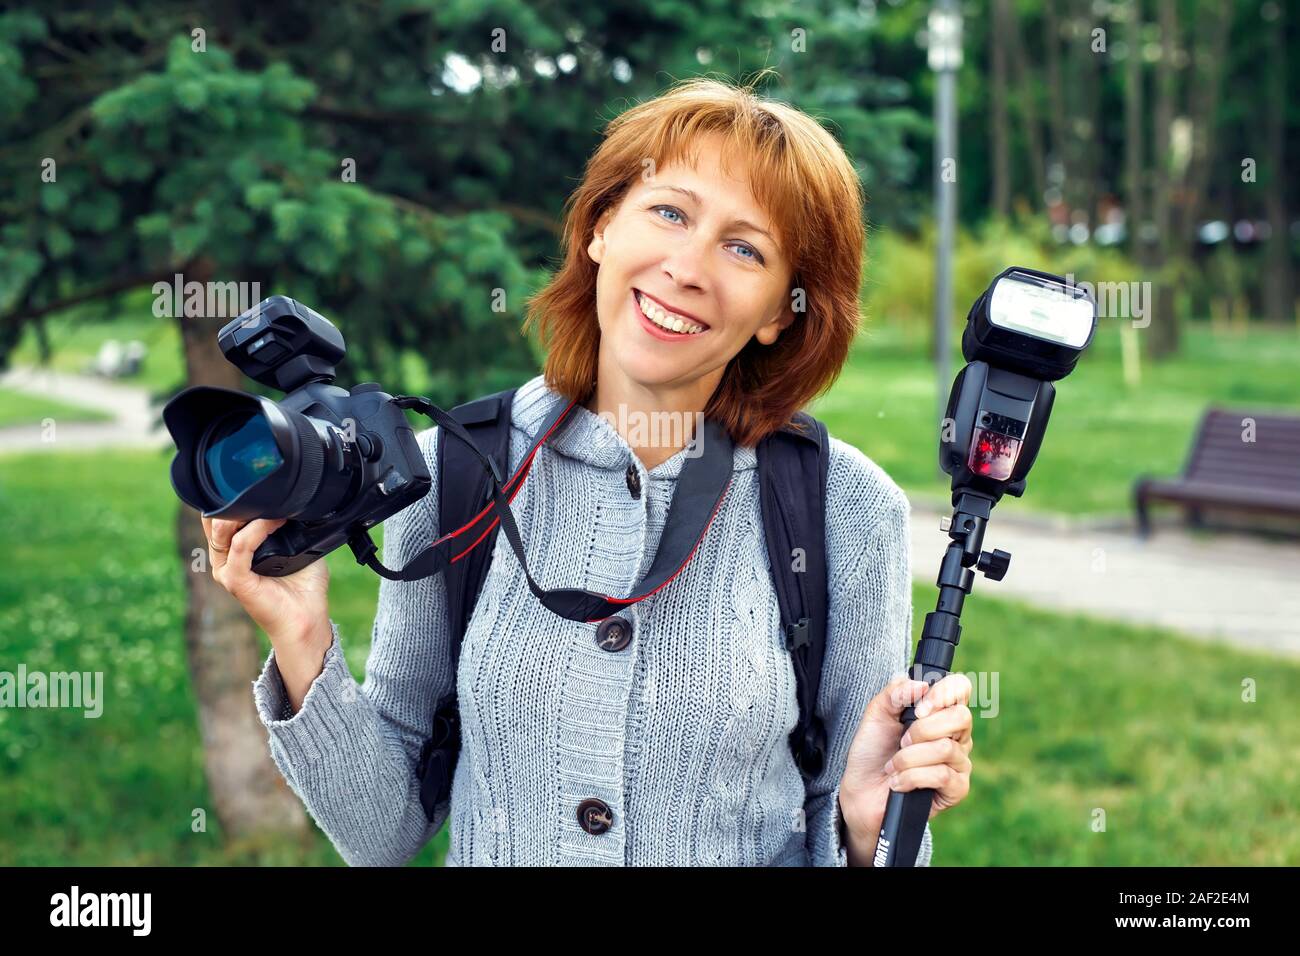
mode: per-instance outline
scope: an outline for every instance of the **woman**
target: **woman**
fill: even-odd
[[[794,677],[767,563],[757,486],[755,444],[835,380],[856,334],[863,235],[861,189],[852,165],[834,139],[805,113],[716,81],[697,78],[614,119],[567,207],[564,265],[529,306],[548,352],[544,372],[519,388],[512,411],[510,470],[517,468],[555,402],[580,402],[539,452],[513,504],[533,576],[543,585],[628,596],[650,565],[701,412],[724,425],[734,444],[732,484],[692,558],[667,586],[621,612],[632,640],[597,643],[597,624],[568,621],[540,605],[501,535],[464,639],[457,673],[462,741],[450,799],[430,822],[421,807],[415,766],[437,700],[452,687],[443,576],[403,584],[383,579],[365,681],[359,688],[345,664],[337,628],[327,614],[325,561],[279,579],[251,574],[251,553],[283,521],[206,522],[214,575],[268,633],[274,647],[253,690],[277,766],[349,864],[400,864],[411,859],[451,815],[450,864],[687,864],[870,865],[890,789],[935,788],[931,816],[963,799],[970,785],[970,681],[952,674],[930,688],[906,677],[911,618],[907,497],[883,471],[856,448],[832,438],[827,494],[828,631],[818,708],[828,735],[826,766],[805,785],[786,739],[797,718]],[[440,533],[435,492],[385,522],[385,563],[398,568]],[[417,436],[437,482],[434,428]],[[903,736],[899,714],[917,701],[918,719]],[[932,847],[928,825],[918,863],[928,864]]]

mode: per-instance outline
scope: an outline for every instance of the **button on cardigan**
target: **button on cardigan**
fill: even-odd
[[[621,611],[627,645],[615,652],[596,623],[569,621],[544,608],[532,593],[504,535],[497,535],[489,574],[464,637],[457,675],[462,741],[451,793],[429,822],[420,803],[416,764],[438,700],[451,686],[444,576],[404,583],[379,578],[377,611],[363,683],[357,684],[346,663],[336,622],[322,668],[296,714],[284,718],[285,692],[272,649],[252,690],[275,763],[316,822],[350,866],[405,864],[450,819],[449,865],[847,865],[837,791],[850,744],[869,700],[908,663],[911,635],[908,499],[882,469],[856,448],[832,436],[827,490],[828,634],[818,708],[826,724],[829,750],[823,772],[805,785],[787,742],[798,715],[794,669],[783,639],[762,527],[755,448],[735,445],[732,483],[721,508],[685,570],[654,595]],[[577,404],[566,425],[541,448],[513,504],[533,576],[544,587],[582,587],[615,596],[628,595],[652,562],[687,448],[648,471],[608,420]],[[439,533],[435,427],[416,435],[434,477],[434,491],[384,523],[383,561],[400,568]],[[512,413],[510,468],[514,472],[557,395],[537,375],[518,389]],[[930,863],[933,841],[927,824],[918,864]]]

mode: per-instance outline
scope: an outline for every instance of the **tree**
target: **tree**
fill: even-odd
[[[373,379],[400,391],[408,358],[426,365],[430,397],[444,406],[519,382],[536,371],[536,348],[520,334],[525,300],[554,260],[559,213],[606,121],[634,102],[708,66],[736,78],[765,65],[782,70],[786,97],[834,124],[871,185],[901,196],[912,163],[904,139],[922,122],[890,84],[872,74],[864,56],[873,21],[830,1],[737,11],[725,0],[531,4],[520,0],[412,0],[403,4],[238,3],[182,6],[155,1],[92,10],[59,4],[0,13],[0,351],[0,365],[24,330],[73,305],[114,305],[125,292],[159,283],[255,283],[260,296],[283,293],[302,300],[338,322],[350,346],[340,381]],[[247,685],[258,667],[256,634],[236,604],[204,572],[187,574],[186,646],[199,704],[209,782],[222,826],[233,836],[303,824],[301,813],[270,763]],[[215,331],[238,312],[160,294],[156,305],[181,331],[188,384],[252,388],[216,350]],[[177,549],[187,570],[203,541],[197,515],[183,507],[177,515]]]
[[[1207,185],[1214,148],[1213,123],[1216,118],[1226,44],[1232,26],[1233,5],[1208,2],[1196,4],[1191,50],[1187,50],[1175,0],[1159,0],[1160,54],[1156,64],[1152,186],[1151,207],[1157,234],[1146,261],[1154,276],[1155,303],[1148,339],[1150,357],[1158,359],[1175,353],[1179,345],[1179,320],[1176,292],[1188,275],[1195,231]]]
[[[1287,50],[1285,40],[1288,27],[1288,8],[1283,4],[1268,2],[1262,6],[1262,20],[1269,25],[1266,62],[1268,99],[1272,105],[1265,118],[1267,168],[1264,175],[1266,216],[1270,227],[1264,285],[1265,314],[1277,321],[1290,320],[1295,314],[1293,283],[1292,244],[1288,211],[1286,149],[1287,112],[1291,98],[1287,96]]]

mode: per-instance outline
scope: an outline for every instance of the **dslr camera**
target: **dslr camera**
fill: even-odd
[[[171,464],[171,481],[179,497],[206,517],[241,520],[288,518],[255,552],[251,570],[266,576],[284,576],[299,570],[421,498],[431,488],[431,475],[403,408],[413,407],[369,381],[346,390],[334,384],[336,364],[345,356],[344,338],[328,319],[291,298],[272,295],[222,327],[217,338],[224,356],[254,381],[286,393],[281,401],[220,387],[199,386],[185,389],[166,404],[162,418],[178,450]]]

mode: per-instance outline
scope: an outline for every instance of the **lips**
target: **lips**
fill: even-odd
[[[667,342],[678,342],[693,339],[707,334],[710,330],[706,324],[697,320],[697,324],[704,327],[704,331],[689,334],[676,332],[657,325],[646,316],[640,307],[638,300],[638,294],[641,290],[633,289],[630,295],[633,313],[636,320],[647,334],[654,338]],[[654,302],[660,301],[647,296]]]
[[[702,327],[706,330],[710,327],[708,324],[693,314],[681,309],[677,308],[662,300],[650,294],[638,289],[633,288],[634,295],[638,293],[642,296],[648,298],[662,309]]]

